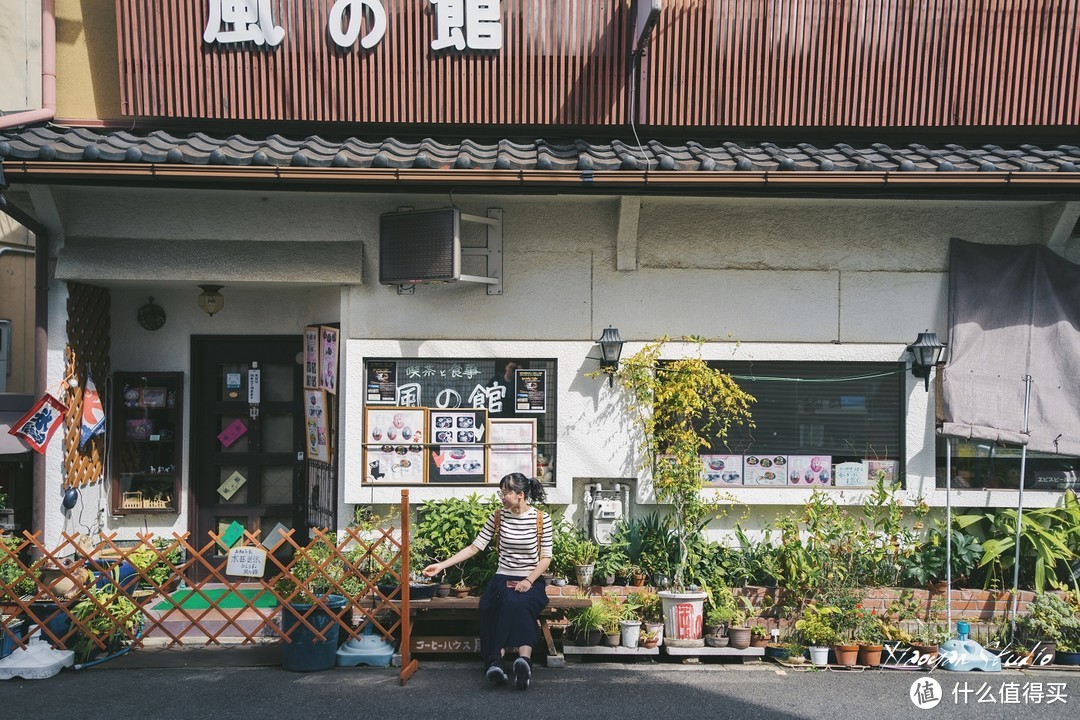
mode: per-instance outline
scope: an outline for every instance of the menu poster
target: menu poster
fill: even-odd
[[[864,461],[868,471],[868,478],[871,483],[875,483],[880,479],[886,488],[892,486],[896,481],[896,476],[897,460],[868,460]]]
[[[319,387],[331,394],[337,394],[338,358],[338,346],[339,332],[337,328],[326,326],[320,326],[319,331],[320,342],[319,359]]]
[[[329,452],[327,426],[326,397],[325,391],[314,389],[305,389],[305,419],[306,459],[329,462]]]
[[[743,455],[701,455],[702,468],[702,475],[703,479],[707,487],[718,487],[728,485],[743,485]]]
[[[507,474],[517,472],[529,477],[534,477],[537,473],[536,419],[532,418],[489,418],[488,456],[488,483],[497,484]]]
[[[429,482],[484,482],[486,477],[486,445],[487,411],[483,409],[434,410],[430,410],[429,431],[432,441],[430,456]]]
[[[395,404],[397,395],[397,362],[368,362],[366,371],[367,375],[366,382],[366,404]]]
[[[790,455],[788,459],[788,484],[794,486],[827,486],[832,484],[832,456],[806,455]]]
[[[544,413],[546,409],[546,370],[524,369],[518,369],[514,370],[515,382],[515,410],[520,413]]]
[[[304,354],[304,388],[316,390],[319,386],[319,328],[314,326],[304,328],[303,350]],[[236,389],[239,389],[239,377],[237,377]]]
[[[364,436],[364,454],[365,482],[402,484],[425,482],[427,465],[424,461],[424,448],[427,420],[427,409],[412,407],[378,407],[365,409]]]
[[[779,455],[744,455],[744,485],[787,485],[787,456]]]

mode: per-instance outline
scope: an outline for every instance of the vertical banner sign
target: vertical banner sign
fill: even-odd
[[[315,389],[319,388],[319,327],[309,326],[304,329],[304,388]]]
[[[338,329],[327,326],[320,326],[319,384],[321,388],[332,394],[337,395],[338,359],[338,343],[339,333]]]
[[[546,370],[524,369],[518,369],[514,370],[515,384],[515,408],[518,413],[544,413],[546,409]]]
[[[305,394],[305,419],[306,455],[307,459],[329,462],[329,449],[327,428],[326,395],[325,391],[306,389]]]

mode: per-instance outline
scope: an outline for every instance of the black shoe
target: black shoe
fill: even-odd
[[[505,685],[509,679],[500,661],[493,661],[486,670],[485,676],[488,681],[501,685]]]
[[[529,686],[531,678],[531,664],[529,660],[520,656],[514,661],[513,668],[515,679],[515,685],[518,690],[526,690]]]

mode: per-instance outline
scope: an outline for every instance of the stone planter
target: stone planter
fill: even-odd
[[[745,649],[750,647],[751,643],[751,633],[750,628],[741,627],[729,628],[727,634],[730,642],[730,646],[734,649]]]
[[[688,592],[662,591],[658,593],[661,600],[664,614],[665,642],[671,647],[704,647],[703,632],[703,604],[707,596],[706,592]]]

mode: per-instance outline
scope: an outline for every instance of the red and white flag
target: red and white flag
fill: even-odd
[[[43,454],[52,435],[60,427],[68,407],[47,392],[8,432],[12,435],[23,438],[37,453]]]

